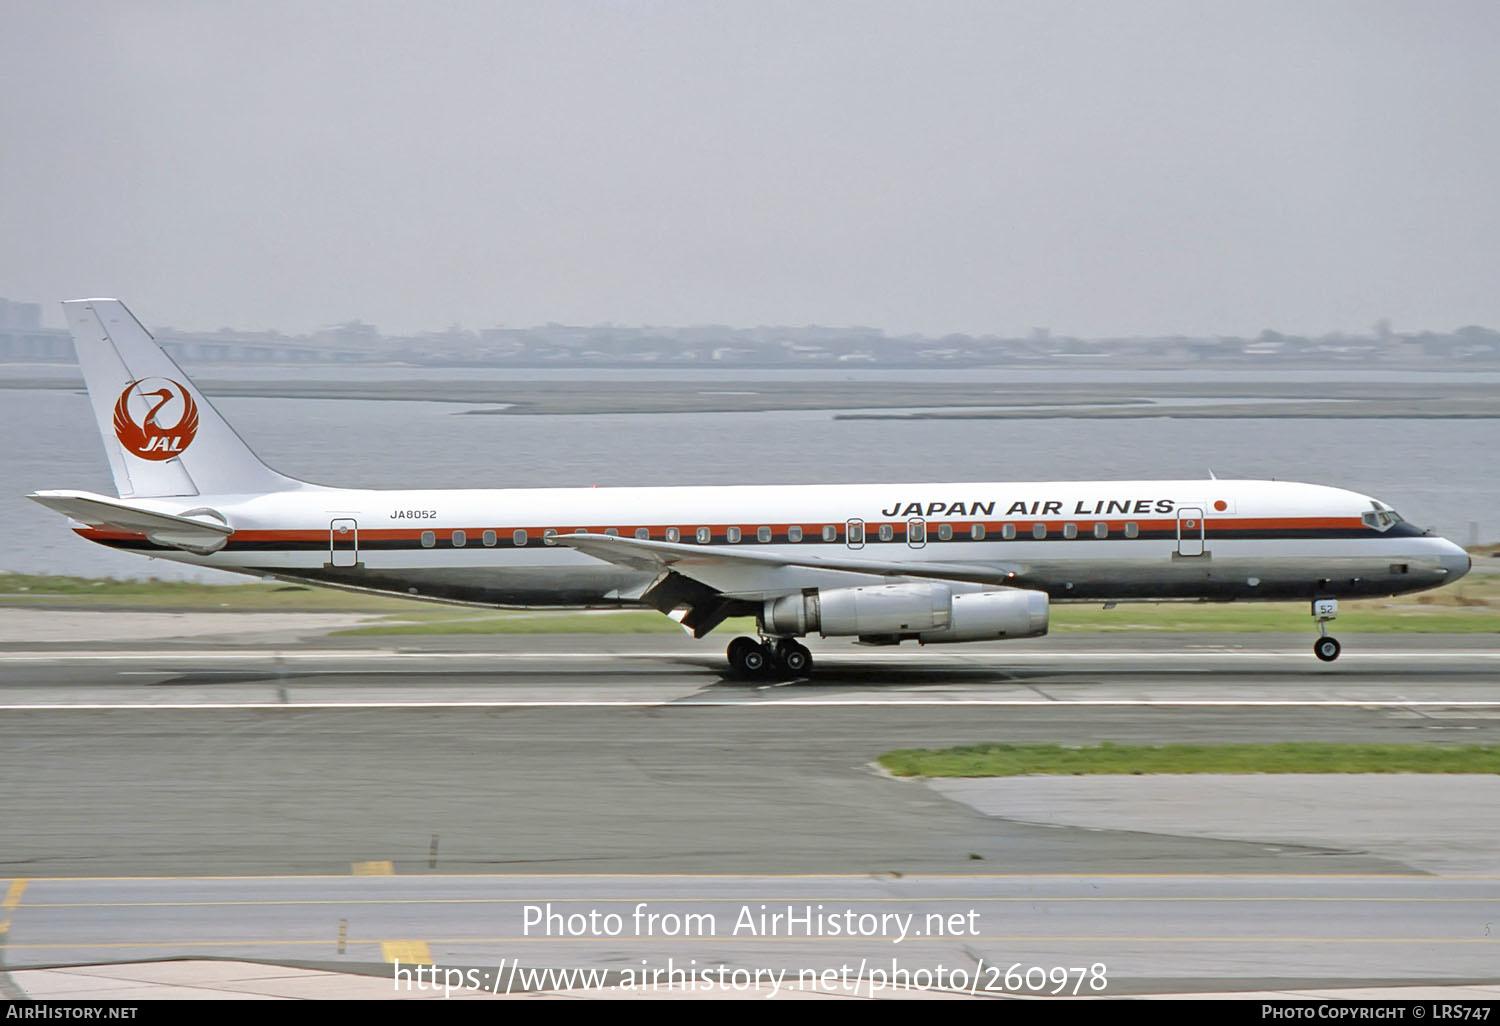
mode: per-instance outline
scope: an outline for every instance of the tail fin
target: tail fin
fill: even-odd
[[[121,498],[207,494],[236,494],[300,488],[303,483],[273,471],[259,459],[121,302],[112,298],[64,301],[66,316],[119,494]]]

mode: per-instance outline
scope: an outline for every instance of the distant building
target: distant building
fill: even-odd
[[[74,353],[70,335],[65,330],[43,328],[41,321],[42,304],[11,301],[0,297],[0,360],[20,362],[39,361],[72,361]]]
[[[1021,338],[965,334],[889,336],[877,328],[767,325],[741,329],[720,324],[636,327],[609,323],[581,326],[552,323],[525,328],[449,329],[399,337],[382,336],[375,326],[354,319],[305,336],[223,329],[198,334],[160,326],[152,331],[172,358],[183,362],[221,364],[395,362],[421,366],[539,366],[600,367],[685,363],[743,368],[759,366],[988,367],[1024,361],[1032,366],[1078,366],[1085,363],[1118,368],[1173,368],[1191,364],[1231,366],[1292,366],[1328,362],[1485,368],[1500,363],[1500,332],[1474,324],[1446,332],[1396,333],[1382,320],[1365,335],[1330,334],[1314,339],[1267,329],[1253,338],[1164,336],[1079,339],[1037,327]],[[73,363],[73,345],[67,330],[42,327],[42,304],[0,299],[0,361]]]
[[[0,329],[15,329],[28,330],[41,328],[41,303],[29,303],[0,299]]]

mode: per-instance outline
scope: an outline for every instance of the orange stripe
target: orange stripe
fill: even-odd
[[[1122,532],[1127,523],[1134,523],[1143,530],[1176,529],[1177,518],[1127,519],[1075,518],[1071,519],[963,520],[924,520],[927,528],[946,523],[956,531],[968,530],[977,523],[989,531],[999,532],[1006,523],[1014,524],[1018,531],[1029,531],[1037,524],[1044,524],[1049,532],[1063,530],[1065,524],[1074,524],[1082,533],[1103,522],[1111,532]],[[569,535],[581,529],[594,534],[605,534],[607,526],[583,525],[532,527],[451,528],[434,523],[422,529],[361,528],[358,537],[368,541],[417,541],[426,530],[447,534],[460,529],[476,543],[486,530],[493,530],[508,542],[516,530],[525,530],[529,541],[541,540],[546,529]],[[698,523],[663,525],[612,525],[625,539],[633,539],[635,531],[645,526],[651,539],[663,540],[668,529],[675,526],[683,538],[691,539],[698,528],[708,525],[712,538],[724,538],[728,527],[738,527],[744,537],[752,540],[760,527],[769,527],[774,534],[785,534],[790,527],[800,527],[809,540],[819,539],[824,526],[835,526],[841,538],[845,532],[845,521],[800,523],[705,525]],[[1209,531],[1218,526],[1246,530],[1309,529],[1354,529],[1363,526],[1359,518],[1308,517],[1304,518],[1243,518],[1222,516],[1200,518]],[[324,541],[330,536],[327,529],[306,530],[237,530],[232,537],[239,541]],[[142,533],[84,526],[74,532],[91,540],[139,539]],[[888,524],[903,535],[907,530],[906,520],[865,520],[866,534]]]
[[[1359,528],[1364,526],[1360,517],[1340,518],[1313,518],[1233,518],[1232,523],[1235,528],[1267,530],[1290,526],[1301,528]],[[1214,520],[1224,518],[1208,518],[1204,523],[1210,523]]]

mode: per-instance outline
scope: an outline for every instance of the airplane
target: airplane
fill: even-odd
[[[329,487],[289,478],[265,465],[124,305],[113,298],[63,303],[119,496],[72,490],[37,491],[28,497],[71,518],[78,536],[109,547],[263,578],[489,607],[654,609],[668,614],[699,639],[730,617],[755,617],[757,637],[735,637],[726,652],[732,675],[749,678],[810,676],[814,663],[805,636],[850,637],[867,644],[939,644],[1037,637],[1047,633],[1052,602],[1304,600],[1317,624],[1316,658],[1331,663],[1342,649],[1325,625],[1337,616],[1338,600],[1415,592],[1456,581],[1472,567],[1463,548],[1415,527],[1378,499],[1333,486],[1262,480],[1071,481],[696,487],[370,490]]]

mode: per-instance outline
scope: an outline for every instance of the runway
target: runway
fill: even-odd
[[[28,886],[25,927],[5,949],[9,963],[130,961],[167,955],[212,956],[301,965],[361,967],[399,957],[409,968],[416,961],[477,970],[467,984],[490,993],[534,988],[538,969],[599,969],[596,984],[621,983],[622,973],[711,973],[720,967],[776,980],[786,992],[863,994],[914,972],[933,989],[1003,995],[1133,993],[1240,986],[1378,985],[1492,979],[1498,937],[1484,931],[1500,917],[1500,878],[1057,876],[970,875],[941,877],[450,876],[164,880],[36,880]]]
[[[722,917],[761,899],[929,913],[968,901],[983,914],[981,935],[910,943],[924,963],[1106,961],[1139,988],[1307,981],[1493,980],[1500,865],[1430,876],[1415,843],[1406,858],[1399,816],[1373,824],[1385,847],[1353,843],[1357,835],[1279,837],[1273,813],[1255,812],[1235,837],[1201,836],[1153,821],[1147,792],[1109,799],[1119,819],[1104,827],[1066,812],[1062,797],[1022,817],[879,774],[870,762],[888,749],[1001,740],[1124,742],[1308,740],[1450,744],[1500,743],[1499,653],[1490,638],[1360,638],[1335,665],[1316,663],[1308,640],[1242,635],[1163,638],[1057,637],[1039,643],[922,650],[820,649],[815,681],[742,683],[724,679],[718,647],[656,634],[642,637],[355,639],[269,646],[113,642],[8,646],[0,654],[1,873],[23,882],[0,944],[5,966],[200,955],[355,965],[381,961],[383,943],[419,941],[443,964],[603,965],[686,956],[762,968],[908,955],[887,937],[770,941],[720,934],[703,944],[634,937],[521,943],[517,907],[550,901],[618,912],[640,897]],[[1419,804],[1480,836],[1494,836],[1494,804],[1454,777],[1434,780]],[[1330,789],[1320,817],[1357,816],[1365,800]],[[347,921],[346,952],[331,951],[339,918]]]
[[[720,643],[663,635],[430,637],[403,644],[382,637],[204,645],[201,639],[129,646],[113,641],[74,645],[0,646],[0,708],[93,707],[305,706],[360,707],[387,705],[654,707],[662,704],[710,706],[755,704],[914,705],[962,704],[1000,706],[1040,704],[1321,707],[1385,705],[1449,709],[1500,712],[1500,691],[1494,687],[1500,650],[1490,635],[1359,637],[1336,664],[1317,663],[1307,638],[1275,635],[1192,634],[1156,636],[1071,635],[1023,642],[878,649],[825,641],[812,680],[739,681],[728,677]]]

